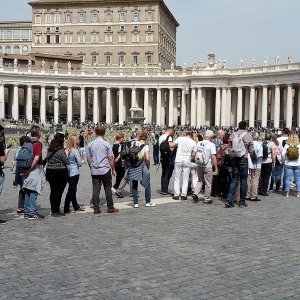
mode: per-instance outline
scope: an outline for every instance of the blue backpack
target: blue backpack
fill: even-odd
[[[34,154],[32,142],[25,142],[21,148],[20,149],[16,158],[16,167],[20,168],[21,169],[25,169],[30,168],[33,162],[34,158]]]

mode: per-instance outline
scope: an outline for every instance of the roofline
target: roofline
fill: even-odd
[[[18,24],[22,23],[20,24],[25,24],[29,23],[32,24],[32,20],[28,21],[0,21],[0,24]]]
[[[164,0],[159,0],[162,5],[170,15],[173,20],[176,24],[176,27],[179,27],[180,25],[177,20],[174,16],[173,14],[165,3]]]

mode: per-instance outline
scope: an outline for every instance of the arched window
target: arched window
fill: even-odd
[[[20,54],[20,47],[17,45],[16,44],[13,48],[13,54]]]
[[[5,46],[5,54],[11,54],[11,47],[9,46]]]

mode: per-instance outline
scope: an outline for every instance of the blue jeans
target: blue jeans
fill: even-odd
[[[284,166],[285,176],[285,192],[289,192],[292,179],[294,178],[296,182],[296,191],[299,192],[300,192],[300,167],[298,166],[292,167],[294,166]]]
[[[153,152],[153,157],[154,163],[155,165],[159,164],[159,149],[154,149]]]
[[[132,192],[134,203],[134,204],[138,204],[138,181],[133,180],[132,183]],[[150,203],[151,201],[151,187],[150,182],[148,186],[145,190],[145,195],[146,203]]]
[[[37,199],[38,193],[35,191],[30,190],[26,189],[24,189],[25,195],[25,206],[24,204],[25,212],[26,214],[31,216],[37,213]]]
[[[239,183],[240,185],[240,202],[245,202],[246,199],[247,189],[248,165],[248,159],[246,158],[233,158],[232,161],[232,180],[229,189],[227,197],[227,201],[229,202],[233,202],[235,198],[235,194]]]
[[[275,186],[276,190],[279,190],[281,185],[281,181],[283,166],[282,164],[277,164],[273,170],[271,179],[270,190],[273,190],[274,183],[275,181]]]

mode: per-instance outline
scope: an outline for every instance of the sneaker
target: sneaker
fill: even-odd
[[[179,196],[173,196],[173,200],[179,200]]]
[[[161,191],[160,194],[165,196],[169,194],[166,192]]]
[[[18,209],[17,210],[17,214],[24,214],[25,212],[25,210],[21,208],[20,208]]]
[[[192,194],[193,201],[196,203],[200,202],[199,201],[199,199],[197,195],[196,194]]]
[[[116,193],[116,189],[113,187],[112,186],[111,190],[114,195]]]
[[[133,194],[131,193],[130,192],[129,197],[133,197]]]
[[[8,221],[0,220],[0,224],[3,225],[5,225],[7,222]]]
[[[239,202],[238,207],[242,208],[243,207],[248,207],[248,204],[243,201],[244,202]]]
[[[134,208],[138,208],[139,206],[139,204],[134,204]]]
[[[90,207],[90,208],[94,208],[94,206],[91,202]]]
[[[261,199],[260,199],[256,197],[257,198],[250,198],[250,201],[261,201]]]
[[[202,202],[205,204],[212,204],[214,202],[211,200],[207,200]]]
[[[27,219],[32,220],[41,220],[45,218],[43,215],[35,214],[33,215],[27,215]]]
[[[121,192],[117,191],[116,191],[115,195],[119,198],[124,198],[124,197]]]
[[[115,213],[119,212],[119,209],[118,209],[114,207],[110,208],[108,208],[107,212],[110,213]]]
[[[149,207],[154,207],[157,205],[155,203],[151,202],[150,203],[146,203],[146,205],[144,206]]]
[[[188,200],[186,196],[181,196],[181,200]]]
[[[235,207],[234,203],[229,201],[226,201],[225,204],[225,208],[231,208]]]

